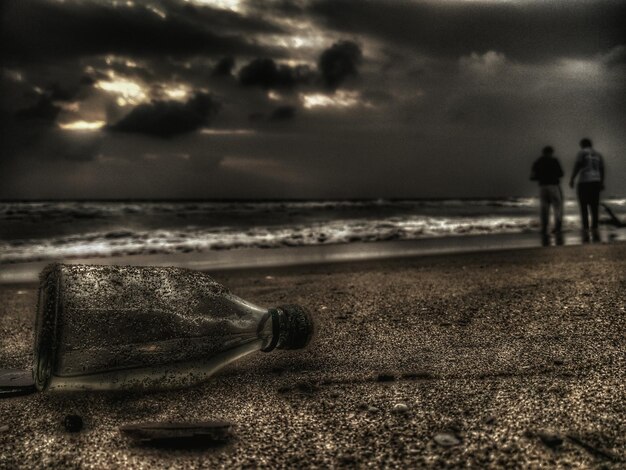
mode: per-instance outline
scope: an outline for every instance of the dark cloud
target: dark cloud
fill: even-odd
[[[286,121],[295,118],[296,114],[296,107],[287,105],[275,108],[272,112],[270,116],[270,120],[277,121]]]
[[[95,84],[96,82],[96,80],[88,75],[84,75],[79,79],[79,83],[82,85],[87,86],[91,86]]]
[[[301,66],[291,67],[287,65],[278,64],[273,60],[269,58],[260,58],[252,61],[242,68],[239,73],[239,81],[244,86],[258,86],[267,89],[290,89],[300,84],[309,83],[312,77],[310,69],[306,66]]]
[[[227,77],[232,76],[233,69],[235,65],[235,59],[230,56],[220,59],[215,66],[212,72],[212,76],[222,77],[226,76]]]
[[[329,89],[334,90],[340,86],[346,79],[357,75],[358,71],[357,67],[362,58],[362,53],[360,47],[355,43],[351,41],[341,41],[334,44],[323,52],[319,59],[318,66],[324,85]]]
[[[49,94],[42,94],[34,105],[17,111],[15,117],[19,120],[34,120],[42,122],[51,123],[55,121],[61,110],[61,107],[57,106]]]
[[[121,7],[102,3],[73,1],[57,2],[29,0],[21,0],[17,2],[3,2],[0,37],[3,59],[10,62],[47,61],[57,58],[107,54],[117,54],[147,56],[163,55],[190,56],[201,54],[229,54],[260,55],[268,52],[268,48],[261,47],[246,40],[245,35],[247,31],[264,31],[276,29],[261,22],[222,10],[189,7],[184,9],[171,2],[161,2],[174,12],[163,19],[148,8],[138,5],[129,9],[120,1]]]
[[[185,103],[174,101],[154,101],[148,104],[139,105],[118,122],[108,127],[110,131],[118,132],[142,134],[155,137],[168,138],[194,131],[208,124],[211,118],[218,112],[220,105],[208,94],[199,93]]]
[[[47,92],[52,100],[57,101],[69,101],[73,99],[76,95],[78,91],[77,89],[73,89],[65,88],[57,83],[53,83],[48,87]]]
[[[626,3],[612,0],[602,0],[595,2],[580,2],[558,1],[525,3],[509,2],[440,2],[426,1],[404,2],[390,2],[382,0],[318,0],[310,5],[310,12],[318,16],[329,26],[341,31],[373,36],[388,42],[430,55],[456,57],[474,52],[499,51],[514,59],[536,61],[552,60],[556,57],[593,56],[625,42],[625,32]]]
[[[322,52],[318,61],[318,70],[314,71],[304,65],[292,67],[284,64],[277,64],[272,58],[259,58],[252,61],[242,68],[239,73],[239,82],[244,86],[256,86],[266,89],[279,89],[288,90],[300,85],[309,85],[320,81],[325,88],[334,91],[348,78],[358,75],[358,65],[362,58],[361,48],[355,43],[351,41],[340,41]]]
[[[46,87],[38,96],[36,102],[32,105],[20,109],[15,113],[15,117],[19,120],[37,120],[43,122],[53,123],[63,109],[59,104],[63,102],[69,102],[76,98],[82,85],[67,87],[62,86],[57,83],[52,83]]]

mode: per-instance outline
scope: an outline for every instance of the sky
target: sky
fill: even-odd
[[[529,196],[538,191],[529,179],[530,167],[545,145],[553,145],[569,180],[580,138],[588,137],[605,157],[607,195],[626,196],[626,2],[609,0],[177,0],[9,0],[1,3],[0,58],[0,199],[331,198],[413,198]]]

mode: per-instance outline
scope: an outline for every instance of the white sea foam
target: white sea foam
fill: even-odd
[[[319,245],[390,240],[407,240],[453,236],[516,233],[538,230],[538,200],[534,197],[501,199],[465,200],[461,199],[433,200],[293,201],[243,202],[188,201],[82,202],[0,202],[0,263],[83,257],[202,251],[255,247],[274,248],[289,246]],[[580,224],[575,200],[567,200],[566,206],[565,230],[577,229]],[[619,219],[626,219],[626,199],[607,200]]]
[[[524,232],[538,229],[537,217],[488,217],[478,218],[456,217],[444,218],[413,216],[409,217],[393,217],[382,219],[358,219],[336,220],[325,223],[250,227],[243,230],[238,227],[189,228],[173,230],[134,230],[126,228],[114,231],[76,234],[46,238],[11,240],[0,242],[0,263],[19,262],[37,260],[138,254],[169,253],[244,248],[277,248],[287,246],[322,245],[329,244],[391,240],[406,240],[457,235],[469,235]],[[566,216],[565,229],[576,228],[577,216]]]

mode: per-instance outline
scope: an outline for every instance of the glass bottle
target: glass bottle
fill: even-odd
[[[234,295],[206,274],[188,269],[164,267],[100,266],[52,264],[41,273],[38,309],[35,330],[34,378],[38,390],[151,390],[184,387],[202,382],[223,366],[245,355],[259,350],[268,352],[274,349],[298,349],[307,346],[313,332],[313,323],[309,314],[296,304],[267,309],[252,304]]]

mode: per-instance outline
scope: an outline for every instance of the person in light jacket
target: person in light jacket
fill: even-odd
[[[572,175],[570,181],[570,187],[574,188],[576,178],[578,175],[577,192],[582,222],[583,240],[588,242],[589,238],[589,212],[591,212],[591,228],[593,237],[595,241],[599,241],[598,222],[598,216],[600,193],[604,188],[604,164],[602,155],[594,149],[590,139],[585,138],[580,141],[581,150],[578,152]]]

